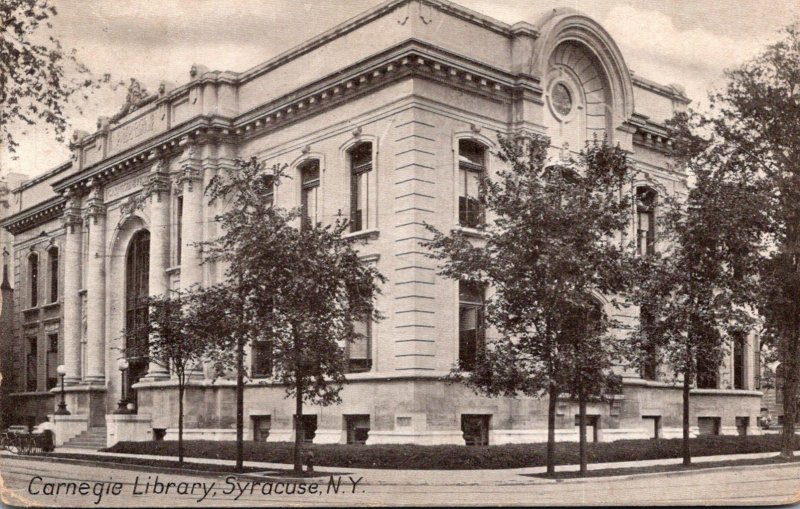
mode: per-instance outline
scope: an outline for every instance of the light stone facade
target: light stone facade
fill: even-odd
[[[548,134],[554,153],[579,150],[587,139],[606,137],[626,150],[641,173],[637,184],[662,193],[685,193],[685,175],[667,167],[665,120],[688,103],[679,87],[658,85],[631,73],[614,41],[598,23],[573,9],[556,9],[535,22],[508,25],[443,0],[391,0],[261,65],[242,73],[214,72],[193,65],[188,82],[174,89],[164,83],[157,93],[127,105],[120,118],[100,119],[96,133],[75,133],[72,160],[16,190],[21,208],[3,225],[14,234],[15,282],[14,336],[15,384],[5,396],[7,413],[39,421],[54,408],[56,390],[48,392],[41,379],[34,391],[26,391],[24,337],[45,341],[48,330],[58,332],[58,360],[66,365],[70,434],[105,425],[110,442],[174,435],[177,424],[177,388],[166,369],[152,363],[136,385],[136,417],[114,415],[122,386],[118,365],[126,312],[126,255],[137,232],[149,231],[149,294],[219,282],[225,267],[204,263],[195,243],[218,235],[212,220],[220,205],[209,205],[202,192],[212,177],[233,167],[235,158],[256,157],[267,164],[287,163],[291,180],[276,189],[275,204],[287,208],[301,205],[300,166],[311,160],[319,161],[320,181],[316,196],[317,218],[327,223],[351,208],[350,148],[370,142],[372,168],[363,188],[362,229],[351,235],[361,254],[389,278],[377,305],[387,318],[372,325],[368,372],[348,374],[340,406],[304,408],[317,419],[316,444],[347,441],[347,422],[356,416],[369,427],[367,443],[464,444],[463,415],[487,416],[489,443],[529,442],[546,439],[546,400],[486,398],[440,380],[459,358],[459,283],[440,277],[418,241],[427,237],[424,222],[446,231],[459,225],[459,141],[472,140],[491,150],[497,145],[497,135],[517,131]],[[657,380],[643,380],[637,372],[622,369],[625,390],[613,400],[589,404],[599,440],[661,436],[679,436],[682,394],[663,367]],[[721,433],[736,433],[736,419],[749,418],[748,433],[756,433],[761,394],[753,385],[757,350],[749,337],[736,391],[731,359],[720,368],[717,389],[695,389],[692,394],[692,420],[715,418]],[[206,373],[196,373],[186,393],[186,438],[231,439],[234,433],[235,405],[233,380],[210,380]],[[245,419],[251,433],[268,418],[269,441],[292,438],[292,403],[270,379],[256,377],[245,390]],[[58,300],[31,306],[26,260],[55,246],[61,251]],[[558,438],[575,441],[577,404],[566,399],[558,405]],[[607,304],[605,312],[628,323],[637,319],[636,309],[618,310]],[[131,206],[137,193],[147,197],[141,210]],[[501,163],[489,156],[485,167],[491,174]],[[47,270],[38,282],[44,288]]]

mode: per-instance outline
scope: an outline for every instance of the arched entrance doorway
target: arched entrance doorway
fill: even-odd
[[[126,334],[126,356],[129,362],[129,367],[125,381],[128,400],[138,408],[136,391],[132,390],[132,385],[147,373],[148,363],[146,356],[142,353],[147,351],[148,338],[143,327],[148,321],[148,311],[147,298],[149,294],[149,259],[150,237],[149,230],[139,230],[132,238],[129,244],[126,255],[125,302],[125,325],[126,331],[137,331],[132,334]]]

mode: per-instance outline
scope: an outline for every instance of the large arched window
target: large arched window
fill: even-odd
[[[127,393],[130,398],[134,396],[131,386],[142,376],[146,373],[147,367],[146,351],[148,340],[145,325],[148,319],[148,311],[147,298],[149,294],[149,261],[150,235],[148,231],[142,230],[134,235],[130,242],[126,256],[125,307],[126,341],[126,355],[129,361],[129,368],[126,382],[129,389]]]
[[[34,253],[28,257],[28,272],[29,294],[29,301],[30,307],[36,307],[38,304],[38,290],[39,268],[39,259],[38,254]]]
[[[49,278],[49,302],[53,303],[58,301],[59,283],[58,277],[59,273],[59,253],[58,248],[54,247],[48,251]]]

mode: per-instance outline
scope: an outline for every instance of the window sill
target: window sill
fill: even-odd
[[[367,230],[362,230],[345,234],[342,238],[349,240],[361,240],[365,241],[370,240],[375,240],[379,238],[379,229],[369,229]]]
[[[181,269],[181,268],[180,264],[176,266],[170,267],[166,269],[165,270],[166,273],[170,275],[177,274],[175,273],[179,274]]]
[[[485,231],[474,228],[466,227],[462,226],[458,226],[452,230],[464,236],[481,239],[486,239],[488,235]]]
[[[60,306],[61,302],[59,300],[52,302],[43,305],[41,309],[47,310],[56,308]]]

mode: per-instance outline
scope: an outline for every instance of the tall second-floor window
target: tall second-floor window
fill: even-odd
[[[653,190],[646,187],[640,187],[636,189],[637,207],[637,251],[640,256],[648,256],[654,254],[655,242],[655,214],[656,194]]]
[[[474,370],[478,356],[482,354],[484,346],[484,305],[485,287],[481,284],[462,281],[459,284],[459,349],[458,356],[460,369],[467,371]]]
[[[31,254],[28,259],[28,265],[29,299],[30,308],[38,305],[38,290],[39,268],[39,258],[37,254]]]
[[[57,248],[51,248],[48,253],[49,259],[50,285],[49,292],[50,290],[49,301],[54,302],[58,301],[59,283],[58,277],[59,273],[59,253]]]
[[[301,179],[301,204],[303,225],[316,224],[319,220],[319,204],[320,168],[319,160],[311,160],[304,163],[298,168]]]
[[[46,381],[46,388],[49,390],[57,386],[58,378],[57,370],[58,360],[58,333],[52,333],[47,335],[47,346],[46,369],[47,376]]]
[[[30,392],[36,391],[38,387],[38,352],[37,337],[27,337],[27,354],[26,377],[26,390]]]
[[[484,211],[480,201],[479,186],[480,179],[485,172],[485,156],[486,150],[484,146],[472,140],[459,140],[458,157],[459,166],[457,186],[459,190],[459,222],[461,226],[473,228],[483,224],[485,220]]]
[[[182,247],[182,238],[183,206],[183,196],[178,196],[175,203],[176,209],[176,248],[175,252],[176,254],[176,258],[175,265],[181,265]]]
[[[269,174],[265,174],[263,177],[263,184],[265,188],[264,193],[264,201],[270,206],[274,206],[275,196],[275,186],[276,180],[275,175]]]
[[[745,368],[746,337],[743,333],[739,333],[734,336],[733,361],[733,381],[734,389],[746,389]]]
[[[372,367],[371,348],[371,340],[372,328],[371,319],[367,318],[366,319],[357,321],[353,323],[354,331],[356,334],[354,340],[346,345],[346,350],[348,362],[348,372],[352,373],[369,371]]]
[[[656,380],[658,373],[658,349],[648,336],[647,341],[644,345],[644,353],[640,369],[640,377],[646,380]],[[650,334],[650,329],[654,323],[654,318],[651,310],[646,306],[642,306],[640,313],[640,318],[641,326],[647,336]]]
[[[253,377],[271,377],[273,369],[273,352],[272,343],[268,341],[253,341],[252,346],[252,360],[251,369]]]
[[[353,232],[359,231],[368,227],[368,219],[369,181],[373,167],[372,158],[372,143],[360,143],[350,150],[351,191],[350,210],[350,231]]]

